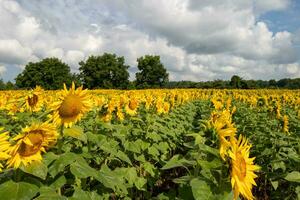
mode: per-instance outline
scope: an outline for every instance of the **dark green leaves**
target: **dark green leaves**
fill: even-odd
[[[31,199],[36,195],[38,191],[38,186],[23,182],[18,182],[18,183],[11,181],[7,181],[7,182],[0,184],[0,195],[1,199],[14,200],[29,200]]]
[[[284,178],[287,180],[292,182],[296,182],[300,183],[300,172],[298,171],[293,171],[293,172],[286,174],[288,175]]]
[[[172,157],[161,169],[163,169],[164,170],[173,168],[178,167],[184,167],[191,166],[195,164],[195,162],[186,160],[186,159],[179,155],[176,155]]]
[[[22,171],[27,172],[25,173],[31,174],[44,180],[46,179],[48,171],[48,170],[47,166],[42,162],[36,161],[34,162],[33,162],[29,165],[26,166],[26,168],[23,164],[21,167]]]

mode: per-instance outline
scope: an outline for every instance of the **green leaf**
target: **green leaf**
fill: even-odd
[[[78,178],[96,177],[97,177],[97,171],[93,168],[88,165],[84,159],[79,160],[81,161],[76,161],[70,165],[70,169],[73,175],[74,175]]]
[[[47,166],[52,163],[52,162],[58,158],[60,157],[52,152],[48,152],[44,154],[43,157],[43,161],[45,164]]]
[[[161,169],[163,169],[164,170],[173,168],[178,167],[184,167],[192,165],[196,164],[195,163],[194,161],[189,161],[184,158],[179,158],[182,156],[180,155],[176,155],[172,157]]]
[[[64,136],[67,136],[75,138],[84,142],[87,142],[87,136],[84,132],[82,128],[79,126],[78,126],[75,125],[70,128],[65,128],[63,131]]]
[[[218,200],[218,199],[227,200],[233,200],[234,198],[234,194],[231,190],[231,192],[224,192],[224,194],[222,195],[216,195],[215,199]]]
[[[162,140],[161,136],[158,134],[154,132],[148,132],[146,135],[147,140],[148,138],[153,140],[154,142],[158,142]]]
[[[146,162],[142,164],[144,168],[145,171],[148,172],[153,178],[155,176],[155,172],[154,169],[155,171],[155,166],[153,165],[149,162]]]
[[[134,183],[137,188],[137,189],[141,190],[145,190],[144,187],[144,186],[147,182],[147,180],[146,179],[141,177],[137,177],[136,181],[134,182],[136,183]]]
[[[136,145],[134,142],[126,141],[125,140],[124,146],[125,150],[130,151],[136,153],[141,153],[141,151],[140,146]]]
[[[58,194],[55,189],[54,189],[50,187],[41,187],[39,191],[41,195],[34,199],[39,200],[50,200],[48,199],[55,200],[67,200],[67,198]]]
[[[204,144],[199,144],[198,147],[199,145],[199,149],[205,152],[211,153],[212,154],[218,157],[219,157],[219,151],[218,150],[208,146]]]
[[[127,162],[128,164],[132,165],[131,161],[127,155],[123,152],[119,150],[115,155],[117,157],[123,161]]]
[[[297,186],[295,190],[297,195],[298,200],[300,199],[300,186]]]
[[[94,191],[95,192],[90,192],[84,191],[78,188],[76,188],[74,193],[72,197],[69,198],[69,200],[97,200],[101,199],[99,195]]]
[[[278,187],[278,183],[279,185],[278,181],[271,181],[271,183],[275,191]]]
[[[284,173],[286,171],[286,167],[284,162],[282,161],[278,162],[272,162],[271,164],[274,170],[281,169],[282,169]]]
[[[37,193],[39,189],[38,188],[36,185],[34,185],[24,182],[19,182],[17,183],[12,181],[8,181],[6,182],[1,184],[0,187],[0,195],[1,199],[10,200],[29,200],[33,198]]]
[[[285,178],[286,180],[292,182],[296,182],[300,183],[300,172],[296,171],[294,171],[288,174],[287,175]]]
[[[49,172],[52,177],[54,177],[59,173],[64,171],[64,168],[74,162],[78,157],[78,155],[70,152],[68,152],[59,156],[59,157],[49,168]]]
[[[197,160],[197,163],[204,169],[213,169],[221,167],[223,164],[220,159],[214,159],[214,160],[209,162],[204,160]]]
[[[55,178],[55,182],[54,180],[50,185],[50,187],[55,188],[53,189],[57,189],[61,188],[64,184],[66,184],[67,181],[64,175],[61,176],[56,179]]]
[[[129,184],[132,185],[134,185],[135,182],[138,177],[137,175],[136,168],[132,167],[131,168],[127,168],[126,171],[126,179],[127,179]]]
[[[149,154],[154,156],[155,157],[159,155],[160,154],[158,150],[156,150],[158,149],[153,146],[152,145],[149,149],[148,147],[148,152]]]
[[[99,172],[98,173],[98,179],[105,187],[110,188],[117,192],[117,193],[126,194],[128,193],[126,188],[125,185],[123,177],[117,176],[119,175],[115,172],[110,170],[106,165],[102,165],[102,166]]]
[[[36,161],[33,162],[26,166],[22,165],[21,165],[20,169],[25,172],[29,174],[31,174],[44,180],[45,180],[47,176],[48,170],[47,166],[42,162]]]
[[[210,188],[205,181],[194,178],[196,179],[191,180],[190,184],[192,188],[192,192],[195,199],[198,200],[209,200],[214,199]]]

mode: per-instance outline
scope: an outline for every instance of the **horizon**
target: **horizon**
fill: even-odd
[[[14,82],[15,77],[20,73],[28,62],[35,62],[47,57],[56,57],[67,63],[71,67],[72,73],[78,71],[78,62],[86,59],[91,55],[100,55],[107,51],[124,57],[129,66],[130,80],[134,80],[137,69],[136,58],[148,54],[160,55],[163,63],[170,75],[170,81],[191,81],[195,82],[220,80],[230,80],[231,76],[235,74],[247,80],[267,80],[300,77],[300,12],[300,2],[296,0],[275,0],[255,1],[229,0],[223,1],[217,0],[200,2],[195,0],[177,1],[166,0],[162,1],[133,1],[127,2],[114,0],[110,1],[105,0],[77,2],[68,0],[53,2],[42,2],[35,0],[29,2],[24,0],[14,1],[0,0],[0,25],[5,28],[0,29],[0,76],[5,82],[10,81]]]

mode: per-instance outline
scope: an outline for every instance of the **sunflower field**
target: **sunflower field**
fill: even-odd
[[[34,90],[0,91],[0,199],[74,200],[95,199],[195,199],[199,200],[266,199],[300,199],[300,90],[235,90],[189,89],[113,90],[85,90],[73,84],[70,88],[65,87],[59,91],[47,91],[38,86]]]

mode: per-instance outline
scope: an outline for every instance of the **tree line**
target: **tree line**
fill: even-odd
[[[296,89],[300,88],[300,78],[294,79],[282,79],[277,81],[273,79],[268,81],[260,80],[245,80],[237,75],[233,75],[230,80],[218,80],[201,82],[183,81],[169,81],[169,75],[164,65],[160,60],[160,56],[156,55],[147,55],[137,58],[137,64],[138,72],[136,72],[134,81],[129,81],[129,66],[125,64],[125,60],[123,56],[118,56],[115,54],[109,53],[105,53],[97,56],[92,55],[85,60],[79,62],[79,73],[71,73],[70,67],[60,59],[54,57],[50,58],[46,58],[38,62],[29,62],[24,69],[15,79],[15,84],[9,81],[10,82],[5,83],[0,78],[0,90],[9,89],[28,89],[33,88],[38,85],[46,89],[61,89],[64,83],[70,85],[73,81],[77,85],[82,85],[86,88],[93,89],[132,89],[155,88],[216,88],[223,89],[227,88],[244,89],[271,88],[279,88]]]
[[[186,81],[176,81],[170,82],[168,83],[167,88],[187,88],[220,89],[300,89],[300,78],[296,78],[292,79],[288,78],[281,79],[277,81],[275,79],[267,80],[246,80],[236,75],[233,75],[230,80],[217,80],[200,82]]]

